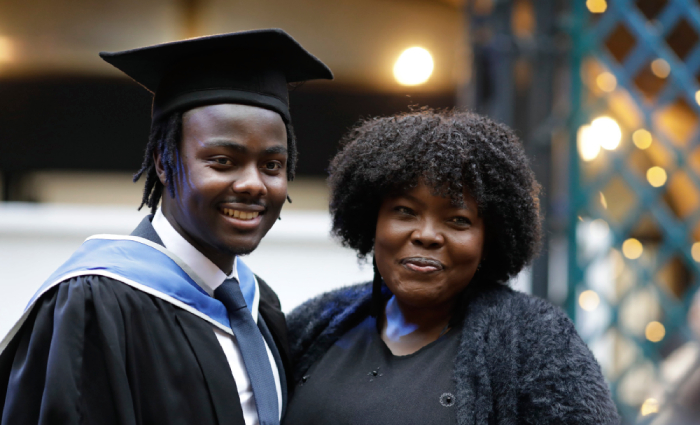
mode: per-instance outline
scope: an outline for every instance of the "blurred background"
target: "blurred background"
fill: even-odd
[[[307,83],[291,90],[291,110],[300,150],[298,178],[289,185],[293,203],[284,207],[281,219],[246,262],[279,293],[285,312],[317,293],[371,278],[371,266],[358,261],[353,252],[339,246],[328,234],[326,168],[340,138],[358,118],[395,113],[426,105],[433,108],[462,107],[481,112],[518,130],[543,190],[546,238],[542,255],[512,283],[518,288],[564,307],[601,364],[625,423],[659,419],[686,385],[700,358],[695,330],[700,330],[700,309],[694,303],[700,272],[700,2],[689,0],[337,0],[32,0],[0,0],[0,335],[9,330],[38,286],[87,236],[97,233],[128,234],[146,213],[137,209],[143,184],[131,184],[131,176],[140,166],[150,124],[151,95],[98,58],[97,52],[127,49],[195,36],[268,27],[281,27],[334,70],[336,81]]]

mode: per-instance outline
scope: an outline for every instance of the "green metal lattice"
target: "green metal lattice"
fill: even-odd
[[[581,333],[602,364],[620,411],[626,423],[631,423],[643,413],[652,412],[671,395],[674,385],[666,375],[669,368],[683,369],[676,355],[694,339],[688,327],[687,315],[700,279],[700,264],[693,257],[693,246],[700,238],[700,2],[687,0],[611,0],[602,14],[591,14],[583,0],[572,2],[571,24],[572,54],[572,92],[570,162],[569,292],[567,307]],[[602,149],[593,160],[583,161],[579,148],[583,141],[579,129],[599,116],[611,117],[618,123],[622,134],[619,146],[613,150]],[[642,128],[654,138],[649,147],[645,147],[644,133],[634,133]],[[642,244],[641,256],[633,251],[635,240]],[[700,259],[700,245],[696,245],[695,258]],[[657,176],[647,174],[653,166]],[[598,133],[598,137],[607,138],[609,133]]]

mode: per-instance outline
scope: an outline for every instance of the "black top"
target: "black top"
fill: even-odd
[[[284,425],[359,424],[367,425],[374,424],[456,424],[455,387],[451,377],[459,341],[460,330],[453,329],[432,343],[409,355],[395,357],[381,339],[374,318],[368,317],[362,323],[343,335],[307,373],[298,384],[289,405]]]

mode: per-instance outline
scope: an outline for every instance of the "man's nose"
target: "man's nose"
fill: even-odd
[[[267,195],[267,189],[265,185],[260,171],[257,167],[252,165],[246,167],[241,170],[233,184],[233,190],[237,193],[244,193],[256,197]]]

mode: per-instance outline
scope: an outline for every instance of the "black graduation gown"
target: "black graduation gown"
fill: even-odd
[[[101,276],[82,276],[62,282],[41,297],[20,330],[0,356],[0,424],[98,424],[102,425],[191,424],[244,424],[237,388],[224,353],[209,323],[161,299],[135,289],[121,282]],[[285,320],[276,295],[259,277],[260,295],[259,313],[267,325],[279,351],[285,372],[290,372]],[[132,234],[162,244],[149,221],[145,219]]]

